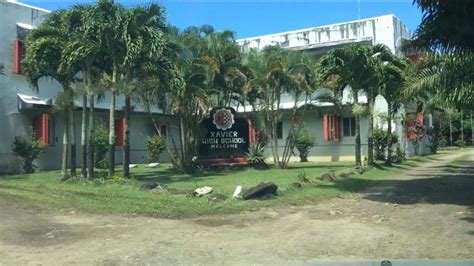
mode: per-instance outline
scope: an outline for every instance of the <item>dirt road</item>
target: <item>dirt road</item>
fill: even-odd
[[[439,161],[428,163],[392,180],[388,180],[362,193],[346,198],[338,198],[313,206],[276,209],[263,209],[257,212],[182,220],[171,220],[142,217],[128,217],[84,214],[80,213],[58,214],[19,209],[11,206],[0,206],[0,265],[39,264],[49,265],[66,264],[99,264],[103,265],[142,264],[231,264],[254,263],[280,263],[318,259],[370,259],[389,258],[474,259],[474,151],[470,150],[468,159],[458,166],[446,166],[459,155],[450,155]]]

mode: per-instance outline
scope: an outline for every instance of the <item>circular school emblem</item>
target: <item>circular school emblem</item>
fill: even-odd
[[[226,130],[230,128],[231,128],[235,121],[234,122],[234,117],[233,113],[228,109],[223,108],[216,110],[216,111],[213,116],[213,124],[215,124],[217,129]]]

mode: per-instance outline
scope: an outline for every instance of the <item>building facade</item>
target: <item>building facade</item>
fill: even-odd
[[[0,124],[4,126],[0,133],[0,174],[21,172],[21,160],[12,153],[12,146],[15,136],[31,136],[32,133],[44,143],[45,151],[35,163],[39,170],[59,169],[61,164],[63,134],[66,129],[64,113],[55,111],[54,105],[56,97],[63,89],[59,83],[49,78],[40,79],[38,91],[33,90],[22,73],[20,64],[25,52],[23,41],[28,32],[40,24],[49,11],[10,0],[0,3],[0,62],[4,66],[5,75],[0,75]],[[268,45],[280,45],[289,49],[305,51],[317,57],[334,48],[338,48],[355,43],[371,45],[382,43],[388,46],[394,53],[398,54],[402,41],[411,37],[410,31],[393,15],[379,17],[293,31],[236,40],[244,51],[253,48],[260,49]],[[302,99],[296,104],[308,106],[303,124],[312,131],[316,138],[316,144],[308,158],[317,161],[347,161],[354,160],[354,118],[351,112],[351,103],[350,94],[347,90],[344,94],[342,110],[337,110],[333,104],[313,100],[306,102]],[[145,143],[146,137],[156,134],[156,128],[149,116],[140,105],[135,105],[131,117],[130,145],[131,149],[131,163],[148,163],[148,153]],[[116,163],[122,163],[122,150],[124,134],[123,119],[124,96],[117,96],[115,131],[116,139]],[[278,128],[279,150],[283,150],[284,140],[288,133],[290,125],[290,112],[294,104],[294,99],[286,94],[280,106],[283,115]],[[159,123],[159,127],[169,141],[172,135],[178,141],[179,129],[173,116],[163,114],[162,110],[154,109],[153,114]],[[75,141],[77,148],[77,167],[81,165],[80,153],[82,97],[77,97],[75,109]],[[105,98],[97,102],[95,112],[97,121],[107,125],[110,94],[105,93]],[[362,117],[361,122],[362,153],[367,154],[367,117]],[[406,138],[401,116],[402,110],[394,121],[393,130],[401,139]],[[376,112],[383,114],[388,109],[384,97],[378,96],[376,102]],[[243,116],[248,116],[253,111],[247,106],[237,106],[235,110]],[[404,142],[409,154],[411,142]],[[377,125],[384,127],[383,121],[379,120]],[[165,153],[160,160],[168,161]],[[366,103],[366,98],[360,97],[361,103]]]
[[[59,169],[61,165],[63,134],[66,128],[64,122],[65,116],[63,112],[58,112],[53,108],[57,94],[64,90],[59,83],[49,78],[40,79],[38,92],[33,89],[22,74],[20,61],[24,58],[25,48],[23,42],[29,31],[40,24],[50,11],[13,1],[0,1],[0,64],[4,65],[4,75],[0,75],[0,123],[3,127],[0,131],[0,174],[20,172],[22,163],[20,159],[15,156],[12,151],[12,146],[15,136],[31,136],[32,132],[41,140],[45,147],[44,152],[35,163],[39,170],[46,170]],[[132,163],[143,163],[148,162],[148,153],[145,142],[146,137],[157,133],[149,115],[140,106],[136,105],[131,117],[132,128],[130,138]],[[124,137],[123,116],[124,97],[118,95],[116,109],[116,163],[122,163],[122,150]],[[82,97],[77,97],[75,105],[75,141],[77,148],[77,167],[81,165],[80,153]],[[95,104],[95,120],[107,126],[110,101],[110,95],[106,93],[105,97]],[[160,124],[160,128],[167,135],[179,133],[170,116],[162,115],[161,110],[155,109],[153,114]],[[161,160],[166,161],[167,157],[163,155]]]

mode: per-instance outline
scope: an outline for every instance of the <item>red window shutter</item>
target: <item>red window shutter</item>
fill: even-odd
[[[323,115],[323,127],[324,141],[326,141],[326,143],[329,139],[329,115],[325,114],[327,115]]]
[[[415,128],[416,126],[416,122],[407,122],[406,126],[407,130],[407,139],[410,140],[415,140],[416,138]]]
[[[44,114],[34,117],[33,124],[34,135],[36,139],[41,141],[41,142],[44,146],[48,146],[49,144],[49,118],[48,114]]]
[[[20,74],[20,70],[21,52],[22,48],[21,47],[21,41],[17,39],[14,41],[13,48],[13,68],[12,70],[13,74]]]
[[[119,146],[120,147],[124,146],[125,140],[125,119],[116,119],[114,124],[115,134],[115,146]]]
[[[159,122],[160,123],[156,123],[155,127],[157,131],[158,134],[163,137],[167,137],[166,136],[167,131],[166,124],[163,124]]]
[[[249,139],[249,144],[252,144],[256,142],[256,137],[255,128],[254,128],[252,120],[249,117],[248,121],[248,125]]]
[[[334,140],[339,140],[340,138],[340,120],[339,116],[334,115],[333,118],[334,122],[333,120],[334,126],[333,125],[334,136]]]
[[[44,146],[48,146],[49,144],[49,118],[48,114],[43,114],[41,115],[42,125],[42,139],[41,139]]]
[[[424,125],[424,115],[421,113],[417,113],[417,121],[422,125]]]

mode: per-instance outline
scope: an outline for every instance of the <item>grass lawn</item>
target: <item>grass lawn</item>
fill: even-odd
[[[369,170],[362,175],[355,174],[335,182],[324,182],[317,179],[324,173],[330,172],[341,173],[347,173],[353,170],[353,163],[291,163],[289,169],[282,170],[278,169],[261,170],[247,169],[206,173],[201,176],[193,176],[176,174],[170,165],[163,165],[159,168],[146,168],[142,165],[131,170],[133,178],[129,180],[99,178],[93,181],[86,181],[79,179],[60,183],[58,171],[45,172],[28,175],[0,176],[0,204],[16,204],[21,206],[64,211],[77,210],[96,213],[134,214],[170,218],[190,217],[209,214],[228,213],[256,210],[263,207],[314,204],[326,199],[358,192],[374,184],[379,180],[388,178],[401,173],[423,162],[434,160],[449,153],[460,152],[462,150],[442,150],[438,154],[429,156],[412,158],[392,167],[379,166]],[[209,202],[206,196],[199,198],[163,193],[157,193],[140,190],[140,186],[146,181],[155,181],[171,188],[192,190],[198,187],[207,186],[213,187],[215,193],[227,195],[229,199],[222,203],[215,203]],[[263,181],[277,183],[279,195],[273,199],[262,201],[246,201],[231,199],[232,193],[237,185],[242,185],[244,190]],[[301,189],[288,189],[290,184],[298,181],[298,176],[304,173],[312,182],[305,183]]]

